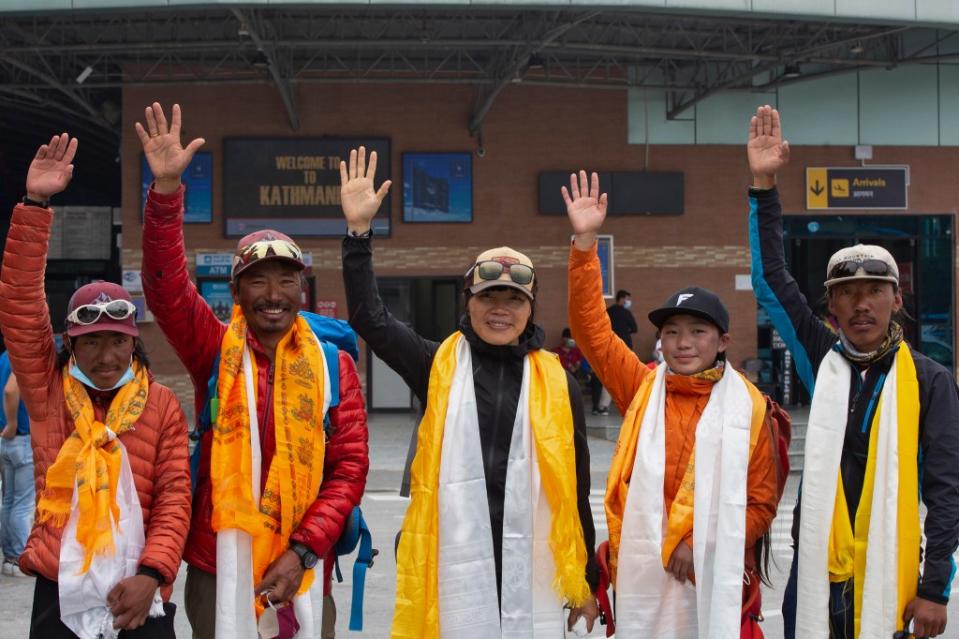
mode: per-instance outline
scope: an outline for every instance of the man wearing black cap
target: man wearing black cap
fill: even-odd
[[[896,318],[902,306],[898,265],[885,247],[864,244],[842,248],[829,259],[824,275],[829,311],[838,328],[837,332],[816,317],[786,266],[783,244],[782,212],[775,174],[789,162],[789,144],[783,140],[779,112],[767,104],[751,118],[747,151],[754,182],[749,192],[749,229],[753,290],[792,353],[798,374],[812,396],[805,446],[803,479],[793,521],[794,559],[783,602],[785,637],[888,637],[910,628],[916,638],[944,634],[959,534],[959,398],[954,377],[945,367],[911,349]],[[928,512],[922,525],[919,516],[920,496]]]
[[[755,387],[726,362],[725,353],[730,341],[728,311],[714,292],[691,286],[674,293],[665,304],[649,313],[649,319],[660,331],[665,362],[652,371],[614,334],[601,297],[601,274],[595,240],[606,214],[606,194],[600,195],[595,172],[590,184],[584,171],[562,190],[575,235],[569,258],[569,320],[573,336],[606,385],[625,418],[609,473],[605,502],[609,531],[611,580],[617,596],[617,633],[626,636],[693,638],[739,635],[743,600],[757,589],[769,542],[764,543],[781,494],[771,420],[775,410]],[[687,578],[695,581],[694,589],[685,585]]]

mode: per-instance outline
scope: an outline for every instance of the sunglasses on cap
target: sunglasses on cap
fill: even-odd
[[[475,264],[472,270],[481,280],[488,281],[498,280],[505,270],[509,273],[510,279],[515,283],[523,286],[527,286],[531,284],[534,278],[534,269],[529,266],[517,263],[511,264],[505,264],[501,262],[492,260],[487,260]]]
[[[136,306],[132,303],[126,300],[121,299],[99,304],[88,304],[80,305],[67,316],[66,320],[71,323],[81,325],[89,325],[95,323],[100,320],[103,314],[106,314],[108,318],[116,320],[125,320],[136,313]]]
[[[828,275],[828,279],[832,279],[853,277],[857,275],[861,268],[867,276],[882,277],[886,277],[893,276],[891,268],[889,264],[882,260],[876,259],[866,259],[864,260],[845,260],[836,264],[830,271]]]

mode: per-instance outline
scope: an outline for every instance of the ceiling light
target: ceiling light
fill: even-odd
[[[262,50],[258,50],[254,56],[251,63],[253,67],[260,68],[264,68],[269,66],[269,59],[266,55]]]
[[[90,76],[93,72],[93,67],[89,65],[84,68],[76,78],[76,84],[83,84]]]
[[[798,64],[788,64],[784,66],[784,71],[782,77],[788,79],[793,79],[801,77],[802,73]]]
[[[864,53],[865,49],[861,41],[858,41],[850,50],[850,54],[856,54],[856,55]]]

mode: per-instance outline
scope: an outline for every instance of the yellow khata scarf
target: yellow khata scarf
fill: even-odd
[[[142,414],[148,395],[149,380],[146,368],[134,361],[134,380],[121,387],[113,398],[103,423],[96,420],[92,402],[83,384],[69,374],[69,363],[62,371],[63,390],[67,410],[74,424],[74,430],[62,445],[55,461],[47,470],[45,488],[38,502],[38,522],[50,521],[62,529],[70,516],[74,488],[76,484],[79,512],[76,536],[84,551],[83,573],[87,572],[95,555],[114,553],[113,526],[120,516],[117,500],[117,486],[122,460],[121,448],[111,433],[118,436],[131,429]]]
[[[253,500],[251,438],[260,434],[251,433],[249,411],[255,410],[256,397],[247,397],[243,366],[243,354],[246,347],[247,324],[239,307],[234,306],[231,322],[222,342],[218,381],[219,413],[215,422],[211,453],[212,513],[212,530],[239,529],[252,537],[254,584],[261,580],[268,566],[288,548],[289,538],[316,497],[322,481],[325,445],[323,405],[322,351],[306,321],[300,315],[277,346],[274,367],[273,407],[276,448],[260,503]],[[305,593],[313,582],[313,570],[307,570],[297,594]],[[257,375],[255,359],[251,356],[254,381]],[[263,611],[257,599],[257,617]]]
[[[898,393],[896,398],[898,447],[898,495],[897,500],[898,542],[897,573],[899,619],[907,604],[917,595],[921,536],[919,517],[918,454],[919,430],[919,387],[914,361],[907,345],[903,342],[895,360]],[[854,579],[854,603],[855,637],[860,635],[861,611],[866,570],[866,554],[872,506],[872,496],[876,480],[877,437],[883,398],[881,394],[870,430],[868,455],[862,492],[855,523],[855,533],[851,523],[841,473],[839,477],[830,538],[828,563],[830,581],[835,583]]]
[[[609,563],[611,575],[611,583],[615,584],[622,525],[631,475],[635,460],[640,429],[655,379],[655,373],[651,372],[644,377],[625,416],[608,475],[605,501],[610,549]],[[695,448],[691,453],[680,487],[671,505],[667,520],[667,530],[663,537],[662,554],[663,566],[667,565],[678,543],[693,529],[695,474]],[[766,407],[765,399],[759,391],[744,378],[749,393],[752,399],[752,413],[750,443],[750,454],[754,450],[765,419]],[[715,381],[722,377],[722,369],[713,368],[695,376]]]
[[[430,375],[427,408],[418,431],[417,451],[411,469],[411,501],[405,517],[397,558],[397,596],[391,636],[395,638],[432,639],[439,637],[439,606],[438,569],[439,532],[438,489],[442,444],[450,389],[456,367],[455,345],[462,336],[458,331],[444,341],[435,355]],[[555,565],[554,590],[574,608],[592,597],[585,579],[586,551],[578,512],[573,423],[569,400],[566,374],[555,354],[533,350],[528,355],[530,367],[529,408],[531,425],[543,488],[552,514],[550,545]]]

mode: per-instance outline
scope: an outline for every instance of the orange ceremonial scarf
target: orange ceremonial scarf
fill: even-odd
[[[114,396],[103,423],[96,420],[92,402],[83,384],[69,374],[69,363],[62,371],[64,397],[67,409],[75,427],[62,446],[53,465],[47,470],[45,487],[38,504],[38,522],[52,521],[58,528],[65,525],[71,512],[72,496],[76,485],[79,513],[76,536],[84,552],[83,573],[87,572],[95,555],[114,553],[113,526],[120,516],[117,500],[117,485],[122,465],[122,452],[116,438],[132,428],[142,413],[148,397],[149,380],[146,368],[134,361],[134,380],[122,386]]]
[[[320,346],[306,321],[298,315],[293,325],[277,346],[274,365],[273,413],[276,447],[259,504],[254,502],[252,487],[253,476],[251,442],[250,422],[250,410],[256,410],[256,397],[247,398],[242,355],[246,349],[247,323],[239,307],[234,306],[231,322],[222,342],[218,381],[219,413],[216,418],[211,453],[211,474],[213,510],[212,525],[214,531],[234,528],[248,533],[252,539],[253,584],[260,582],[268,566],[288,549],[290,536],[316,498],[322,481],[325,449],[323,356]],[[297,594],[305,593],[313,582],[313,570],[307,570]],[[251,357],[254,380],[257,374],[255,358]],[[257,616],[262,612],[262,605],[257,601]]]

